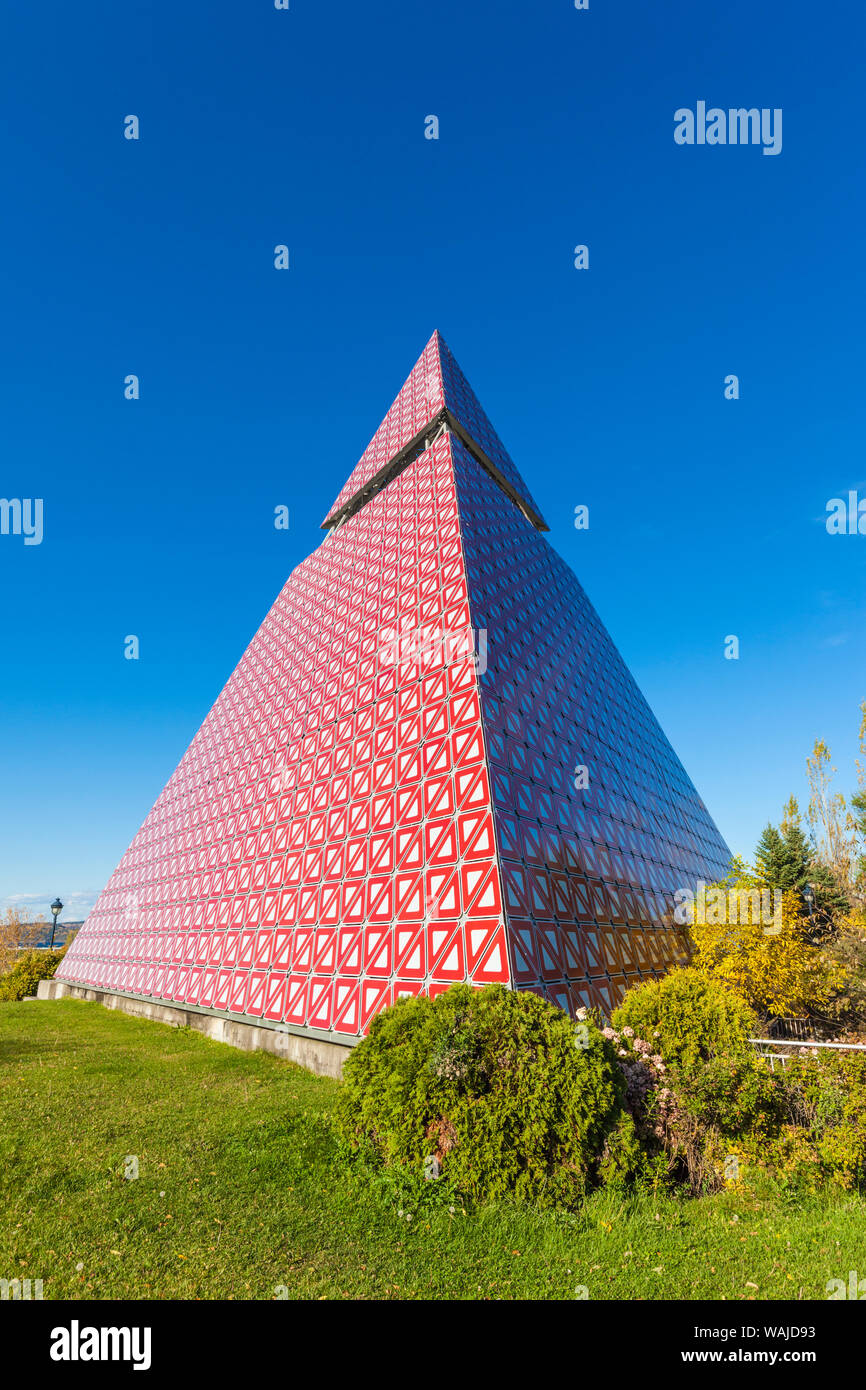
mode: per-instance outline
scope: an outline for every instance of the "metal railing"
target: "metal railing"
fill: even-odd
[[[866,1052],[866,1044],[825,1042],[814,1040],[795,1041],[783,1039],[775,1038],[750,1038],[749,1041],[761,1057],[771,1062],[771,1070],[775,1071],[775,1062],[779,1061],[784,1067],[785,1062],[796,1056],[798,1051],[811,1050],[817,1057],[819,1049],[858,1051]],[[768,1048],[784,1047],[791,1050],[784,1052],[769,1052],[763,1049]]]
[[[771,1038],[780,1040],[787,1039],[808,1040],[811,1021],[807,1016],[784,1016],[773,1018],[768,1024],[767,1030]]]

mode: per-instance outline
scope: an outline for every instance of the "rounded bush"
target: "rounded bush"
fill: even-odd
[[[573,1205],[596,1179],[608,1136],[619,1126],[625,1086],[613,1049],[590,1019],[575,1024],[565,1013],[533,994],[491,985],[479,990],[459,984],[434,998],[406,997],[374,1018],[370,1031],[345,1063],[338,1127],[352,1148],[372,1153],[381,1163],[401,1165],[420,1175],[439,1173],[456,1191],[472,1199],[498,1199],[509,1194],[544,1205]]]
[[[35,994],[40,980],[52,978],[65,953],[65,948],[60,950],[32,950],[21,955],[9,972],[0,977],[0,1001],[15,1002]]]
[[[645,981],[629,990],[612,1017],[613,1026],[621,1033],[629,1028],[656,1049],[667,1065],[675,1065],[688,1072],[716,1056],[746,1056],[750,1053],[749,1036],[756,1036],[758,1016],[738,995],[708,979],[692,967],[674,970],[662,979]]]

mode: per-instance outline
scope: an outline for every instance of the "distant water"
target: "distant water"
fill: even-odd
[[[83,922],[59,922],[55,931],[54,942],[55,947],[64,943],[67,935],[82,926]],[[43,932],[34,942],[35,947],[40,948],[49,946],[51,939],[51,925],[49,922]]]

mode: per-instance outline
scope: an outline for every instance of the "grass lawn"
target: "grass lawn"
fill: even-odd
[[[866,1203],[845,1193],[800,1199],[771,1191],[760,1197],[730,1192],[697,1201],[648,1196],[629,1201],[598,1193],[576,1215],[506,1206],[451,1210],[437,1182],[401,1182],[341,1164],[331,1124],[340,1085],[266,1054],[246,1054],[191,1033],[70,1000],[0,1005],[0,1168],[3,1191],[0,1236],[0,1278],[42,1279],[45,1299],[499,1298],[574,1299],[583,1285],[590,1299],[826,1299],[826,1282],[865,1267]],[[128,1155],[138,1157],[138,1179],[123,1177]]]

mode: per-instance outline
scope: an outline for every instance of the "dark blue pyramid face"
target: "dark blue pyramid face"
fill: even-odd
[[[575,575],[457,439],[452,442],[472,623],[487,632],[486,670],[479,680],[515,985],[543,990],[565,1008],[596,1002],[606,1010],[635,978],[660,971],[679,957],[683,943],[673,918],[675,891],[724,876],[731,858],[728,848]]]

